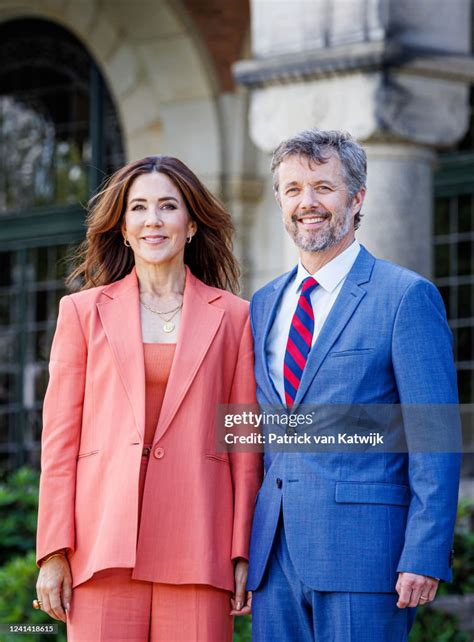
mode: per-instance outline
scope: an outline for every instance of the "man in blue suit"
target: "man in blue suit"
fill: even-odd
[[[302,404],[396,407],[401,409],[403,434],[408,450],[363,453],[265,452],[265,478],[257,498],[251,544],[248,589],[253,591],[253,638],[255,642],[401,642],[407,640],[417,606],[433,601],[439,580],[451,580],[452,548],[459,479],[460,455],[439,448],[410,450],[421,424],[408,409],[430,408],[430,441],[459,442],[459,424],[433,408],[455,408],[458,401],[451,335],[438,289],[420,275],[373,256],[354,239],[366,190],[366,154],[346,132],[310,130],[281,143],[273,155],[274,188],[286,230],[300,251],[299,265],[256,293],[251,304],[251,321],[254,334],[258,404],[296,413]]]

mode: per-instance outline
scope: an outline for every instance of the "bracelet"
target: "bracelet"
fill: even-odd
[[[54,553],[48,556],[42,560],[40,562],[40,567],[42,567],[44,563],[57,556],[61,556],[66,557],[66,549],[61,549],[63,550]]]

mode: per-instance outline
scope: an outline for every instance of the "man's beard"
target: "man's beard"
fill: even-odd
[[[294,214],[291,218],[291,222],[285,222],[285,228],[295,243],[297,247],[306,252],[316,252],[325,250],[334,246],[340,242],[347,234],[353,221],[350,207],[347,207],[343,212],[330,214],[331,219],[328,226],[327,224],[324,229],[311,231],[309,230],[303,231],[299,229],[297,219],[302,214]],[[327,216],[328,212],[325,210],[320,211],[316,210],[310,213],[315,216]],[[309,212],[304,214],[309,216]]]

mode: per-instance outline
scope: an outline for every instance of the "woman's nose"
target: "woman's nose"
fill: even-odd
[[[163,223],[162,218],[161,211],[159,207],[150,206],[147,210],[145,222],[146,225],[160,225]]]

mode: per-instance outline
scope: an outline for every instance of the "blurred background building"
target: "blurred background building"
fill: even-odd
[[[247,298],[260,286],[292,265],[296,255],[283,230],[273,194],[269,166],[270,152],[280,140],[308,127],[348,129],[365,146],[369,159],[368,193],[358,237],[372,252],[418,271],[435,280],[442,293],[454,335],[461,401],[474,409],[474,237],[473,10],[470,0],[153,0],[0,0],[0,464],[11,468],[23,463],[38,464],[42,400],[47,382],[47,360],[70,252],[84,236],[84,205],[106,175],[128,160],[155,153],[175,155],[185,161],[230,208],[237,228],[236,251],[243,265],[242,291]],[[472,458],[466,457],[465,475],[474,475]]]

